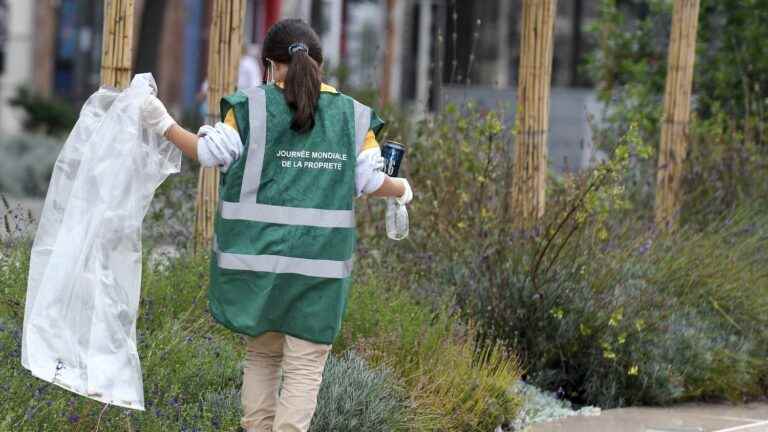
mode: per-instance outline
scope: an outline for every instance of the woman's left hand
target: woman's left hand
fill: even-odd
[[[177,124],[175,120],[171,117],[163,103],[158,98],[153,95],[149,95],[144,101],[140,109],[140,116],[142,125],[150,130],[154,133],[164,136],[168,129]]]

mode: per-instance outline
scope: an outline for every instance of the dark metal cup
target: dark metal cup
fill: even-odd
[[[392,141],[386,140],[382,148],[382,156],[384,159],[384,173],[392,177],[397,177],[401,163],[405,153],[405,148],[402,144]]]

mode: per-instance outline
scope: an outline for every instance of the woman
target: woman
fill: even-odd
[[[248,431],[307,431],[315,409],[324,366],[345,309],[355,244],[354,197],[363,194],[397,198],[402,204],[411,201],[412,193],[407,180],[387,177],[381,170],[381,155],[375,136],[384,123],[371,109],[321,83],[322,51],[318,35],[301,20],[284,20],[271,27],[263,44],[262,61],[270,84],[238,92],[221,100],[225,122],[202,127],[196,135],[178,126],[158,99],[150,97],[142,108],[142,120],[148,128],[167,137],[189,157],[206,166],[220,166],[222,173],[219,211],[216,219],[209,299],[210,310],[217,321],[234,331],[247,335],[247,354],[242,392],[243,426]],[[278,397],[281,368],[283,383]]]

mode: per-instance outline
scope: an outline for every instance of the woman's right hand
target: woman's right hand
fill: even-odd
[[[384,183],[374,192],[370,195],[377,197],[389,198],[395,198],[399,204],[404,205],[410,203],[413,197],[413,193],[409,183],[406,179],[402,178],[385,176]]]
[[[404,191],[403,194],[395,198],[398,204],[403,205],[409,204],[413,198],[413,193],[410,185],[408,181],[404,178],[392,178],[396,181],[399,181],[402,186]]]

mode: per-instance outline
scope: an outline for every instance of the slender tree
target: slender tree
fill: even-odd
[[[655,211],[657,227],[673,227],[676,223],[680,208],[683,167],[688,145],[692,86],[694,67],[699,10],[700,4],[699,0],[675,0],[668,56],[668,65],[664,103],[664,113],[662,120],[660,148],[658,162]]]
[[[497,35],[497,48],[498,52],[497,65],[497,86],[501,88],[506,88],[509,84],[510,55],[511,48],[509,43],[509,39],[512,1],[508,0],[498,0]]]
[[[219,103],[222,97],[235,91],[239,64],[243,43],[243,25],[245,13],[245,0],[214,0],[209,42],[208,73],[208,113],[207,124],[213,124],[221,119]],[[194,236],[196,252],[210,248],[213,235],[213,223],[218,201],[219,169],[200,167],[196,205],[196,220]]]
[[[134,0],[105,0],[101,67],[101,84],[123,89],[129,85],[132,75],[133,40],[134,18]]]
[[[166,0],[154,0],[150,1],[145,1],[141,17],[138,42],[138,48],[141,55],[137,56],[135,70],[139,73],[148,72],[153,73],[157,78],[158,74],[158,61],[165,28],[164,24],[168,1]]]
[[[582,84],[579,72],[579,68],[582,54],[583,36],[582,26],[583,20],[583,0],[574,0],[573,5],[571,37],[572,43],[570,65],[570,78],[571,86],[578,86]]]
[[[419,110],[422,115],[428,111],[429,101],[431,56],[432,32],[432,0],[420,0],[419,5],[419,17],[418,38],[417,59],[416,102]]]
[[[519,74],[517,112],[517,131],[515,147],[515,161],[512,180],[511,211],[519,228],[528,226],[543,215],[545,208],[545,190],[547,174],[547,141],[549,122],[550,91],[553,55],[554,26],[557,0],[523,0]]]
[[[380,97],[382,105],[389,103],[392,97],[391,92],[392,83],[395,65],[395,47],[397,38],[395,17],[396,7],[396,0],[386,0],[386,47],[384,53],[384,60],[382,80],[380,91]]]

